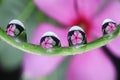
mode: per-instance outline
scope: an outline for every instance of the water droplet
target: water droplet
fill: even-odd
[[[59,39],[57,35],[53,32],[47,32],[44,34],[43,35],[40,41],[40,45],[44,48],[52,48],[61,46],[60,40]]]
[[[102,28],[103,35],[108,34],[116,30],[117,29],[117,25],[113,20],[109,19],[106,19],[103,21]]]
[[[27,36],[24,25],[23,24],[21,21],[14,19],[15,20],[11,20],[7,26],[7,30],[6,31],[7,35],[11,36],[13,38],[18,42],[25,41],[26,43],[27,39]]]
[[[69,46],[75,46],[77,48],[81,47],[82,45],[87,44],[86,36],[84,31],[81,27],[77,26],[73,26],[72,29],[71,27],[68,33],[68,38]]]

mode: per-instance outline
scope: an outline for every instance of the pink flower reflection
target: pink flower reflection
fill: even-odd
[[[10,25],[7,29],[7,34],[10,36],[15,36],[14,31],[16,28],[16,26],[14,25]]]
[[[45,48],[52,48],[53,47],[52,42],[53,44],[53,39],[49,37],[46,37],[44,41],[42,43],[42,47]]]
[[[107,33],[111,33],[112,31],[116,30],[116,28],[115,24],[111,23],[110,22],[106,28]]]
[[[82,41],[82,35],[79,31],[75,31],[73,35],[72,34],[71,38],[73,45],[76,45],[81,43]]]

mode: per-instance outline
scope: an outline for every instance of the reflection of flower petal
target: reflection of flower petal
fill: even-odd
[[[77,43],[75,39],[73,39],[72,42],[73,45],[76,45]]]
[[[42,47],[45,48],[45,41],[42,42]]]
[[[112,27],[112,30],[115,30],[116,28],[115,24],[112,24],[111,22],[110,26]]]
[[[16,26],[14,24],[11,29],[13,32],[15,30]]]
[[[53,43],[53,39],[51,38],[49,38],[48,43],[51,43],[49,44]]]
[[[81,43],[83,41],[81,39],[77,39],[77,43]]]
[[[8,33],[11,35],[9,36],[14,36],[14,33],[12,32]]]
[[[107,33],[110,33],[116,29],[116,27],[113,23],[109,23],[107,27],[106,28]]]
[[[14,36],[14,31],[16,27],[17,26],[10,25],[7,30],[7,34],[10,36]]]
[[[81,33],[78,32],[80,31],[75,31],[73,35],[71,36],[71,40],[73,45],[80,44],[82,42],[81,37],[82,37]]]
[[[46,48],[52,48],[53,47],[52,44],[48,44],[47,43]]]
[[[47,36],[44,41],[47,42],[49,39]]]
[[[71,40],[74,40],[75,38],[75,36],[73,34],[71,37]]]
[[[53,42],[52,38],[48,37],[46,37],[44,41],[42,43],[42,47],[45,48],[52,48],[52,42]]]
[[[82,34],[80,32],[78,35],[79,38],[82,38]]]
[[[77,31],[75,31],[74,34],[76,36],[78,36],[79,32]]]

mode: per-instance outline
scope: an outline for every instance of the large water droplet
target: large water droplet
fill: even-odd
[[[68,33],[68,40],[69,46],[75,46],[77,48],[81,47],[82,45],[87,44],[86,36],[84,31],[81,27],[77,26],[73,26],[72,29],[71,27]]]

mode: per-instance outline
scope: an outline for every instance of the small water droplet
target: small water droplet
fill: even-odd
[[[12,38],[16,39],[17,42],[21,41],[19,42],[25,41],[26,43],[27,39],[27,36],[24,25],[23,24],[21,21],[14,19],[15,20],[11,20],[7,26],[7,30],[6,31],[7,35],[11,36]]]
[[[113,20],[109,19],[106,19],[103,21],[102,28],[103,35],[108,34],[109,34],[117,29],[117,25]],[[112,35],[111,34],[111,36],[112,36]]]
[[[53,32],[47,32],[44,34],[43,35],[40,41],[40,45],[44,48],[52,48],[56,47],[61,46],[60,40],[59,39],[57,35]]]

